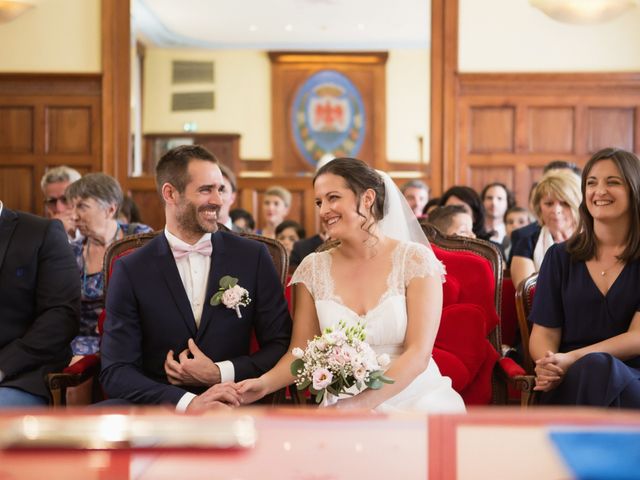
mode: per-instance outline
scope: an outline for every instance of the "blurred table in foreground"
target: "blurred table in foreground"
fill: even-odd
[[[0,452],[0,480],[19,479],[155,479],[313,480],[364,479],[512,479],[571,478],[569,473],[549,439],[549,432],[556,427],[623,427],[640,430],[640,413],[587,409],[521,409],[492,407],[472,410],[465,415],[421,415],[417,414],[379,415],[328,410],[246,408],[224,413],[211,413],[198,417],[199,435],[208,429],[212,431],[230,419],[247,416],[254,422],[257,435],[255,446],[245,449],[116,449],[112,450],[8,449]],[[87,410],[46,410],[0,414],[0,430],[8,428],[25,414],[38,418],[48,414],[70,423],[79,420],[100,423],[108,412]],[[170,410],[158,408],[109,411],[129,414],[129,418],[153,418],[153,422],[171,421],[177,418]]]

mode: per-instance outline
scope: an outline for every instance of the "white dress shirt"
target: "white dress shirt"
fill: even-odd
[[[211,258],[196,252],[192,252],[179,259],[174,259],[183,285],[191,306],[196,325],[199,328],[203,310],[206,299],[207,286],[211,265]],[[220,370],[221,382],[235,381],[235,370],[232,362],[228,361],[214,362]],[[176,411],[185,411],[191,401],[196,395],[187,391],[176,405]],[[164,233],[171,248],[177,245],[191,246],[170,232],[165,225]],[[206,233],[195,243],[211,242],[211,233]]]

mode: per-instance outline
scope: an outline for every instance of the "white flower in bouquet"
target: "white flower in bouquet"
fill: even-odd
[[[382,354],[377,357],[377,361],[380,366],[384,368],[388,366],[390,363],[390,359],[389,355],[385,353],[386,354]]]
[[[330,327],[323,330],[322,334],[309,341],[305,350],[294,348],[291,352],[296,359],[292,362],[291,371],[296,377],[296,385],[299,390],[309,388],[318,403],[322,402],[328,394],[338,396],[342,394],[353,395],[352,387],[356,387],[359,392],[366,388],[379,389],[386,383],[393,383],[393,380],[385,376],[383,370],[389,363],[389,356],[384,354],[377,357],[372,348],[365,342],[366,334],[364,327],[361,323],[348,327],[344,321],[340,321],[337,327]]]

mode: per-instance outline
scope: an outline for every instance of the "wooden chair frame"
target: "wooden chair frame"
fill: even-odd
[[[522,406],[528,406],[537,403],[537,393],[532,389],[535,385],[535,365],[530,353],[529,347],[530,335],[530,325],[528,318],[532,308],[533,294],[537,282],[538,274],[537,272],[522,281],[516,288],[516,305],[518,321],[522,345],[523,363],[524,368],[527,373],[526,377],[531,386],[527,391],[522,390]]]
[[[518,321],[518,325],[520,332],[522,344],[523,358],[523,365],[527,373],[531,375],[535,375],[534,364],[530,354],[529,347],[530,331],[531,327],[528,318],[532,308],[533,296],[533,291],[537,282],[538,273],[534,273],[522,281],[516,288],[516,305]]]

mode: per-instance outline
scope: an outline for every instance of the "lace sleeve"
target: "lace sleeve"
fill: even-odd
[[[444,265],[439,261],[431,249],[423,245],[411,242],[408,245],[405,256],[404,265],[404,284],[406,288],[411,280],[416,277],[424,277],[439,276],[444,284],[446,272]]]
[[[289,285],[294,285],[299,283],[303,283],[314,298],[316,297],[314,285],[315,285],[314,276],[315,268],[314,268],[316,253],[313,253],[306,256],[295,270],[289,283]]]

